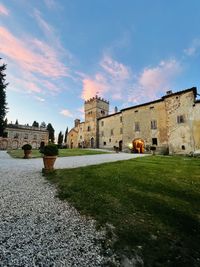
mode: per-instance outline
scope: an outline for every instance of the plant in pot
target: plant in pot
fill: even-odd
[[[44,147],[43,152],[44,156],[43,157],[44,167],[43,171],[45,172],[49,172],[53,170],[54,168],[54,164],[58,154],[58,149],[57,145],[53,144],[49,144],[45,146]]]
[[[24,150],[24,159],[28,159],[31,158],[31,153],[32,153],[31,149],[32,151],[32,146],[30,144],[26,144],[22,146],[22,150]]]

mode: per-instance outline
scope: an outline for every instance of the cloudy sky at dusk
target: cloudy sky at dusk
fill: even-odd
[[[200,87],[200,0],[194,0],[156,0],[152,1],[144,0],[137,1],[131,0],[0,0],[0,56],[7,65],[6,73],[9,84],[7,91],[7,99],[9,110],[7,117],[9,121],[15,122],[17,118],[20,124],[31,123],[35,120],[39,122],[51,122],[57,133],[61,130],[65,131],[67,126],[71,129],[74,118],[83,118],[83,102],[96,94],[110,101],[110,113],[116,105],[119,109],[156,99],[164,95],[167,90],[177,91],[195,86]]]

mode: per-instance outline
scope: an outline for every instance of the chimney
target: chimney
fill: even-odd
[[[166,90],[166,95],[171,95],[173,93],[172,90],[168,90],[167,92]]]
[[[114,112],[115,113],[119,112],[118,111],[117,105],[116,107],[115,105]]]
[[[75,128],[76,127],[80,124],[80,119],[75,119],[74,124]]]

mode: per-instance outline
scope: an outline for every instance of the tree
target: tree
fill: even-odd
[[[49,133],[49,138],[50,142],[54,143],[55,138],[54,133],[55,131],[50,122],[49,124],[48,122],[47,129]]]
[[[39,123],[36,121],[34,121],[32,125],[32,127],[37,127],[38,128],[39,127]]]
[[[63,142],[63,136],[64,138],[62,131],[60,131],[58,137],[58,145],[60,145],[61,146]]]
[[[40,127],[42,128],[46,128],[46,124],[43,120],[43,122],[41,122]]]
[[[15,125],[19,125],[18,120],[17,118],[15,124]]]
[[[5,78],[6,74],[4,74],[4,72],[6,69],[6,65],[4,64],[2,65],[0,65],[0,136],[3,136],[3,133],[6,126],[5,117],[7,109],[6,97],[6,93],[5,90],[8,84],[9,83],[5,83]],[[1,61],[1,57],[0,59]]]
[[[65,133],[64,143],[66,144],[67,142],[68,129],[68,128],[67,126]]]

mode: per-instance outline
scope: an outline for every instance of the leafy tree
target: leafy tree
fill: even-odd
[[[46,124],[43,120],[43,122],[41,122],[40,127],[42,128],[46,128]]]
[[[62,131],[60,131],[58,137],[58,145],[62,145],[64,136],[63,135]]]
[[[49,138],[50,142],[54,143],[55,138],[54,133],[55,131],[50,122],[49,124],[48,122],[47,129],[49,133]]]
[[[65,133],[64,143],[67,143],[67,138],[68,132],[68,128],[67,126]]]
[[[36,121],[34,121],[32,125],[32,127],[39,127],[39,123]]]
[[[5,83],[5,78],[6,74],[4,74],[4,72],[6,69],[6,65],[4,64],[2,65],[0,65],[0,136],[3,136],[3,133],[6,126],[5,117],[7,108],[5,107],[7,106],[6,99],[6,94],[5,90],[8,84],[9,83]],[[0,59],[1,61],[1,57]]]

